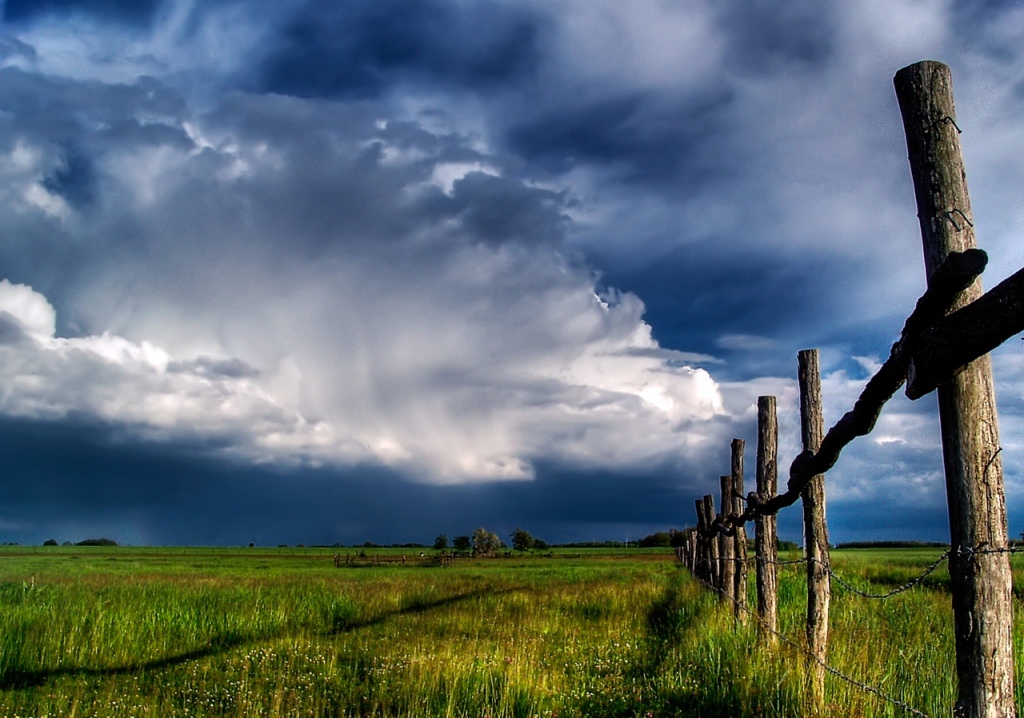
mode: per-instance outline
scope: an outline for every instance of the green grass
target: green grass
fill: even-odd
[[[172,549],[3,547],[0,558],[0,716],[505,716],[807,716],[802,655],[795,647],[765,645],[753,624],[737,626],[731,612],[673,563],[670,552],[612,553],[581,549],[540,556],[463,561],[454,568],[425,567],[417,563],[334,568],[331,549]],[[932,716],[950,715],[955,695],[948,575],[942,568],[924,586],[885,601],[869,601],[834,587],[830,664]],[[882,592],[918,573],[940,552],[918,549],[906,551],[849,550],[834,554],[835,570],[856,586]],[[826,689],[831,715],[900,716],[902,711],[832,676]],[[803,633],[804,578],[796,567],[784,570],[781,586],[783,635],[799,644]],[[1021,656],[1024,636],[1018,619],[1014,637]],[[1015,557],[1018,583],[1024,568]]]

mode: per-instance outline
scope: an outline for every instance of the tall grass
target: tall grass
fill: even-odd
[[[797,646],[802,642],[804,578],[795,568],[784,571],[780,587],[783,642],[774,648],[761,639],[754,621],[738,626],[730,610],[673,564],[670,556],[600,557],[583,551],[562,557],[465,562],[452,569],[394,566],[334,569],[329,552],[124,550],[45,552],[5,550],[0,556],[7,582],[0,585],[0,715],[11,716],[508,716],[806,716],[803,655]],[[934,716],[950,715],[955,693],[949,597],[938,575],[933,583],[885,601],[870,601],[834,588],[830,662],[836,669]],[[839,553],[833,558],[838,573],[861,587],[879,589],[907,579],[937,555]],[[831,716],[901,716],[902,710],[832,676],[826,693]],[[1018,650],[1024,642],[1019,620],[1014,637]]]

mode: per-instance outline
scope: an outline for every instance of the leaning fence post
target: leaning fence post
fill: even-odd
[[[948,382],[937,387],[951,537],[950,569],[958,682],[957,715],[966,718],[1002,718],[1015,716],[1012,640],[1012,578],[1007,547],[1007,521],[994,388],[989,357],[985,354]],[[904,123],[929,281],[948,253],[974,248],[975,238],[955,115],[950,68],[938,62],[924,61],[904,68],[895,74],[894,83]],[[970,303],[983,294],[979,281],[962,293],[953,310]],[[979,546],[995,552],[976,553]]]
[[[736,566],[735,537],[720,533],[719,538],[719,545],[721,572],[721,599],[729,601],[735,601],[735,578]],[[733,484],[731,475],[720,476],[722,508],[722,514],[727,515],[732,512],[733,502],[732,490]]]
[[[747,579],[748,575],[747,556],[747,543],[746,530],[743,524],[735,526],[734,548],[736,560],[733,595],[735,602],[735,616],[741,622],[745,622],[747,617]],[[731,477],[733,496],[730,506],[732,514],[741,515],[744,511],[743,499],[744,493],[744,476],[743,455],[745,444],[745,440],[733,438],[731,445]]]
[[[756,582],[759,615],[764,636],[770,642],[775,643],[778,630],[777,603],[777,571],[778,547],[775,515],[757,517],[755,524]],[[763,501],[773,497],[777,490],[777,433],[776,400],[775,396],[760,396],[758,400],[758,432],[756,478],[756,490]]]
[[[812,697],[818,709],[824,701],[825,664],[827,657],[830,587],[828,571],[829,549],[825,513],[824,474],[818,474],[812,479],[802,493],[804,521],[804,546],[807,564],[807,619],[806,632],[809,651],[814,660],[809,667]],[[822,409],[818,349],[800,351],[798,355],[802,442],[804,451],[817,452],[824,434],[824,426]]]

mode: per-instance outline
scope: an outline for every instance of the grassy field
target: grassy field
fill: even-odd
[[[451,569],[421,565],[418,550],[379,551],[393,563],[334,568],[333,549],[174,549],[2,547],[0,557],[0,715],[7,716],[581,716],[807,716],[801,653],[792,646],[766,647],[753,626],[737,626],[730,611],[692,581],[666,551],[619,553],[580,549],[539,557],[465,560]],[[834,587],[830,664],[931,716],[950,716],[955,693],[950,607],[944,566],[919,588],[885,601],[866,600]],[[851,550],[834,553],[835,571],[859,587],[883,591],[916,575],[941,552],[922,550]],[[828,685],[829,714],[842,716],[902,716],[904,711],[832,676]],[[802,639],[803,576],[794,567],[785,571],[780,589],[782,634],[798,644]],[[1024,655],[1024,621],[1016,621],[1016,655]],[[1015,556],[1018,616],[1024,560]]]

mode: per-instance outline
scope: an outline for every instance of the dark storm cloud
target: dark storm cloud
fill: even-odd
[[[672,183],[673,191],[687,191],[677,186],[679,179],[691,189],[720,183],[726,170],[720,154],[722,146],[731,129],[730,113],[733,98],[726,89],[668,102],[656,96],[633,93],[600,99],[581,105],[568,101],[526,116],[511,126],[507,135],[510,148],[537,166],[556,173],[565,172],[579,165],[606,168],[630,182],[641,182],[653,188],[663,189],[666,182]]]
[[[715,12],[727,39],[726,62],[745,73],[765,74],[800,71],[818,72],[830,62],[836,49],[837,18],[833,5],[812,0],[731,0],[715,4]]]
[[[0,68],[0,110],[4,111],[3,121],[8,130],[7,142],[22,134],[60,143],[77,142],[79,151],[90,141],[101,140],[102,144],[117,142],[123,132],[143,126],[147,130],[164,131],[167,127],[159,128],[160,120],[180,116],[183,108],[183,99],[152,78],[144,78],[132,83],[109,83],[93,81],[75,81],[40,74],[13,67]],[[167,135],[154,134],[152,141],[166,141]],[[143,124],[142,116],[149,120]]]
[[[548,540],[635,540],[658,528],[683,527],[691,493],[705,489],[687,484],[667,465],[652,473],[580,472],[553,465],[540,467],[537,481],[467,487],[412,485],[393,472],[371,468],[348,470],[342,476],[330,469],[302,469],[285,473],[271,467],[244,467],[205,460],[207,446],[188,444],[140,444],[118,441],[107,428],[85,419],[55,424],[4,419],[0,424],[0,457],[13,479],[0,487],[4,539],[36,544],[49,537],[77,541],[99,532],[122,543],[246,545],[250,540],[262,545],[358,543],[368,540],[384,543],[429,542],[440,532],[452,537],[483,526],[505,537],[519,525]]]
[[[495,4],[455,5],[444,1],[411,2],[407,0],[363,0],[341,3],[322,0],[305,4],[287,24],[261,68],[256,86],[268,91],[307,97],[373,97],[402,81],[449,85],[479,91],[504,87],[529,75],[536,64],[538,19],[522,10]]]
[[[42,16],[57,15],[90,15],[107,22],[121,23],[148,27],[162,0],[6,0],[3,7],[3,21],[13,22],[29,20]]]
[[[564,235],[564,230],[569,222],[563,211],[568,203],[566,193],[526,186],[521,180],[507,177],[497,177],[481,172],[472,172],[455,182],[450,203],[454,214],[460,218],[462,226],[470,235],[488,243],[500,243],[513,240],[529,243],[557,243]]]
[[[91,160],[73,146],[69,146],[63,154],[62,162],[41,182],[44,188],[62,197],[71,205],[80,209],[85,207],[93,201],[96,188],[96,181],[94,165]]]
[[[709,240],[702,243],[680,248],[652,263],[619,270],[612,267],[605,272],[604,279],[611,285],[642,293],[646,298],[646,314],[659,341],[666,346],[685,346],[696,352],[721,355],[720,336],[732,334],[756,334],[770,327],[772,336],[781,337],[803,334],[803,341],[812,341],[806,335],[808,322],[835,309],[830,303],[843,301],[826,290],[859,273],[857,268],[837,257],[808,256],[799,265],[770,252],[736,254],[735,247],[722,240]],[[760,357],[743,356],[743,361],[729,363],[715,373],[743,372],[746,377],[756,376],[767,368],[763,361],[774,363],[793,351],[788,342],[780,342],[778,349]]]

